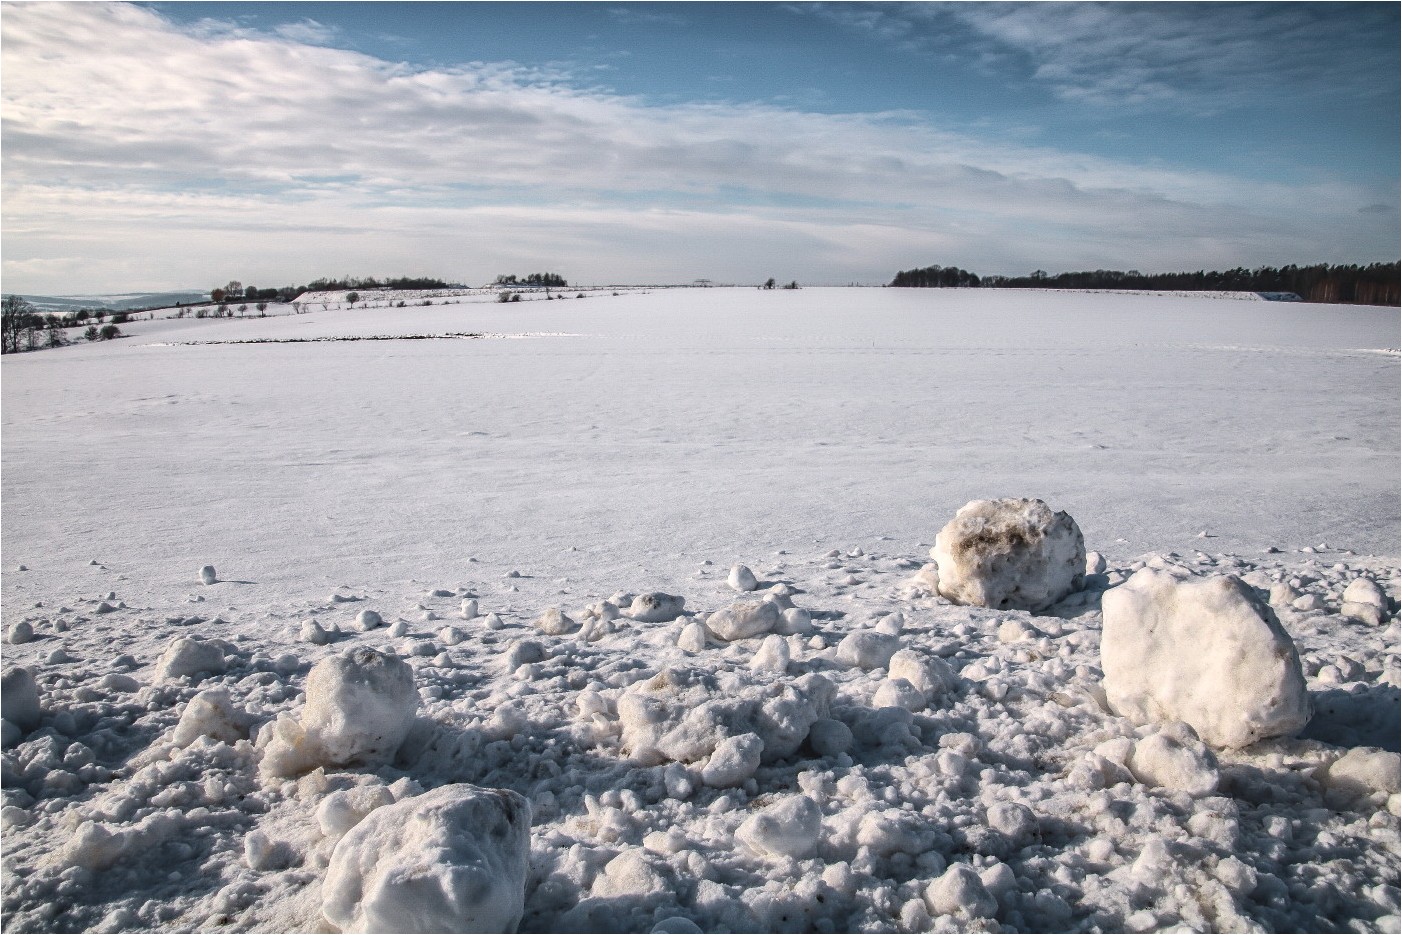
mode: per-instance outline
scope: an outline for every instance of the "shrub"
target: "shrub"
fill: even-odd
[[[351,292],[346,295],[346,300],[349,304],[353,305],[361,298],[357,292]]]
[[[90,325],[84,333],[85,339],[89,341],[95,341],[99,339],[99,333],[98,328],[94,325]]]
[[[498,293],[496,301],[499,303],[506,303],[511,301],[512,292],[503,291]]]
[[[521,293],[516,293],[512,294],[511,301],[514,302],[521,302]]]
[[[99,333],[102,340],[110,340],[121,336],[121,330],[114,324],[108,324],[103,327]]]
[[[112,323],[118,325],[126,323],[129,321],[129,315],[126,313],[117,313],[112,316]]]

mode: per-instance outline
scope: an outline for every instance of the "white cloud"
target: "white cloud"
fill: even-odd
[[[1359,215],[1362,206],[1397,197],[1325,182],[1306,187],[1258,184],[1226,176],[1126,165],[1079,154],[991,143],[941,130],[913,113],[822,114],[762,105],[649,105],[638,99],[569,86],[560,74],[499,63],[423,69],[222,23],[182,31],[147,9],[113,4],[26,4],[5,7],[3,111],[4,270],[14,289],[37,292],[189,286],[224,277],[300,280],[324,273],[429,273],[476,280],[510,269],[559,265],[573,275],[608,280],[780,275],[807,281],[882,280],[899,267],[942,261],[992,273],[1081,265],[1152,268],[1321,259],[1326,245],[1342,259],[1376,238],[1388,215]],[[45,260],[87,256],[80,275]]]

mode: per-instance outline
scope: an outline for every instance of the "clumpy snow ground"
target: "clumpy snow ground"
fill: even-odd
[[[457,782],[520,792],[533,814],[521,931],[1398,931],[1399,798],[1366,751],[1398,749],[1398,316],[1391,309],[1004,290],[661,290],[572,300],[321,311],[248,320],[136,320],[119,341],[6,357],[3,367],[3,668],[34,673],[42,711],[3,754],[4,913],[6,930],[333,931],[321,912],[334,845],[374,811]],[[1234,575],[1266,596],[1299,650],[1316,714],[1301,736],[1183,758],[1180,737],[1109,714],[1099,671],[1100,595],[1140,567]],[[968,499],[1037,496],[1072,515],[1107,568],[1043,615],[953,605],[912,584],[938,531]],[[360,647],[396,654],[412,669],[418,717],[390,763],[302,770],[266,753],[297,735],[311,667]],[[765,595],[805,613],[751,611],[777,631],[720,643],[695,624],[714,611]],[[1345,588],[1361,575],[1381,583],[1388,617],[1379,626],[1341,615]],[[521,335],[519,340],[314,341],[394,335]],[[751,568],[759,590],[739,594],[727,581],[737,561]],[[24,720],[24,700],[7,679],[4,716]]]

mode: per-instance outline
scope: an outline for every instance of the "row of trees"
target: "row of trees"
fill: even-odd
[[[1040,269],[1025,277],[988,276],[980,277],[958,268],[937,266],[898,272],[890,285],[896,287],[964,287],[1208,291],[1236,291],[1274,293],[1293,293],[1310,302],[1398,305],[1402,265],[1396,262],[1365,265],[1325,265],[1243,268],[1225,270],[1147,274],[1136,271],[1099,270],[1061,273],[1053,276]]]
[[[0,353],[6,354],[46,347],[59,347],[68,343],[66,329],[80,324],[90,318],[88,312],[84,311],[68,315],[47,315],[40,313],[23,297],[16,295],[6,295],[0,303]],[[122,336],[117,324],[126,322],[128,316],[119,313],[113,316],[113,322],[97,327],[102,321],[102,314],[96,316],[97,323],[89,325],[83,336],[88,341],[107,340]]]
[[[495,286],[525,286],[566,288],[568,284],[564,277],[556,273],[547,272],[545,273],[532,273],[522,277],[514,275],[498,275],[495,280]]]
[[[438,279],[422,277],[405,277],[389,278],[382,281],[372,277],[343,277],[339,279],[321,278],[302,286],[291,285],[273,288],[259,288],[253,285],[244,285],[241,281],[232,280],[224,286],[211,290],[211,298],[215,303],[236,302],[241,300],[250,302],[269,301],[291,302],[296,296],[308,291],[337,291],[345,289],[382,289],[403,290],[448,288],[450,284]]]

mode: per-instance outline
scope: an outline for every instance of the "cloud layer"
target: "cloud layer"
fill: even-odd
[[[335,30],[308,20],[262,35],[215,22],[182,31],[150,10],[118,4],[16,4],[3,10],[3,259],[7,291],[47,292],[191,286],[233,275],[281,282],[328,274],[428,273],[476,282],[508,270],[551,267],[586,281],[750,280],[775,275],[810,282],[882,281],[898,267],[938,262],[993,272],[1082,267],[1178,268],[1321,259],[1371,259],[1396,231],[1396,192],[1365,191],[1323,178],[1307,186],[1275,185],[1169,168],[1133,166],[1069,152],[1005,145],[945,131],[917,113],[822,114],[763,104],[658,105],[573,83],[563,76],[496,62],[427,70],[332,47]],[[1104,96],[1114,89],[1081,81],[1075,64],[1046,52],[1045,68],[1072,93]],[[1016,7],[980,26],[1005,36],[1035,34],[1038,26]],[[1125,79],[1153,93],[1153,76]]]

